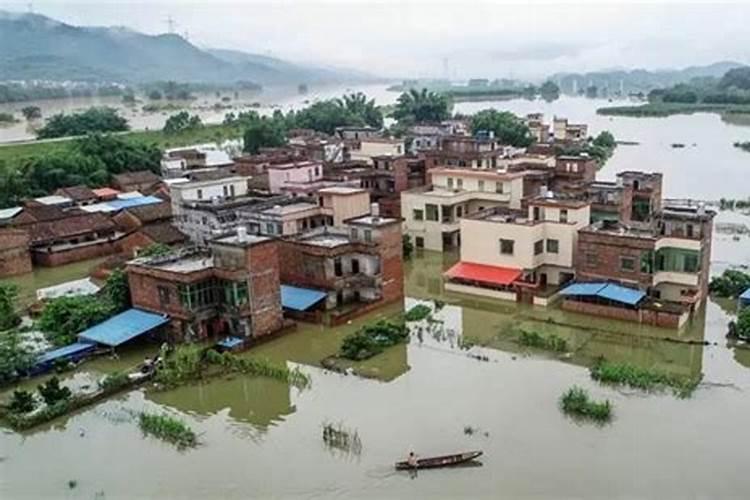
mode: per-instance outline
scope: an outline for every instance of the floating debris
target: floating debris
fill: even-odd
[[[325,423],[323,426],[323,441],[328,447],[358,456],[362,453],[362,443],[357,431],[344,428],[341,423],[335,425],[331,423]]]

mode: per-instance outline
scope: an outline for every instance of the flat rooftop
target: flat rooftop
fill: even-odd
[[[349,224],[366,225],[371,226],[378,227],[400,222],[398,219],[379,216],[369,215],[359,217],[352,219],[348,219],[346,222]]]
[[[283,216],[319,208],[318,204],[303,202],[299,202],[286,205],[279,205],[266,209],[262,211],[263,214]]]
[[[333,186],[331,187],[323,188],[318,191],[321,194],[327,194],[348,195],[362,193],[366,193],[367,191],[363,189],[354,187],[342,186]]]
[[[297,241],[301,243],[328,248],[332,248],[350,243],[351,241],[348,235],[332,233],[323,233],[305,237],[300,237]]]
[[[245,234],[234,234],[220,237],[212,241],[220,244],[224,244],[240,246],[251,246],[255,244],[270,241],[272,238],[264,236],[244,233]]]
[[[581,232],[604,234],[608,235],[629,237],[655,239],[656,237],[653,229],[634,226],[628,226],[616,221],[601,220],[582,229]]]
[[[177,253],[156,257],[146,257],[138,258],[132,261],[134,264],[166,271],[180,273],[190,273],[207,269],[212,268],[214,264],[213,257],[205,253]]]
[[[322,166],[322,162],[310,161],[300,161],[298,162],[293,162],[276,164],[272,164],[268,165],[267,169],[272,170],[282,170],[300,168],[315,166]]]

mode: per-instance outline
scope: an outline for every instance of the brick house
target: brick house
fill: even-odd
[[[97,203],[99,199],[96,193],[89,187],[82,185],[78,185],[76,186],[64,187],[56,190],[54,194],[60,196],[70,198],[76,206],[82,206]]]
[[[143,170],[139,171],[129,172],[113,175],[112,187],[123,192],[138,191],[144,194],[150,194],[158,190],[162,181],[159,176],[148,170]]]
[[[231,335],[247,339],[265,336],[280,330],[283,325],[279,278],[279,261],[276,241],[270,238],[248,235],[242,232],[215,240],[208,251],[182,251],[168,256],[137,259],[128,263],[127,270],[133,306],[150,311],[171,316],[169,337],[174,341],[194,341],[217,336]]]
[[[0,278],[28,273],[32,271],[32,263],[29,248],[30,239],[27,231],[16,229],[0,229]]]

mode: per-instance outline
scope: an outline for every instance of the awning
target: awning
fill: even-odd
[[[112,347],[118,346],[136,337],[146,333],[168,322],[170,317],[133,308],[112,317],[84,331],[79,334],[79,339],[86,341],[94,342]]]
[[[509,285],[519,278],[522,273],[521,269],[487,265],[465,262],[459,262],[443,274],[447,277],[473,281],[495,285]]]
[[[281,300],[283,308],[299,311],[305,311],[322,300],[327,297],[327,293],[312,289],[303,288],[287,285],[281,285]]]
[[[36,364],[39,365],[55,361],[61,359],[69,358],[79,356],[89,351],[93,351],[97,345],[87,342],[78,342],[60,348],[45,352],[36,360]]]
[[[594,283],[575,283],[562,290],[559,294],[569,296],[593,296],[630,305],[634,305],[641,301],[646,295],[643,291],[626,287],[611,283],[599,282]]]

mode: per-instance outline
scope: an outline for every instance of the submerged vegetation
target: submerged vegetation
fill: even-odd
[[[747,152],[750,152],[750,141],[740,142],[739,141],[734,143],[734,147],[735,147]]]
[[[700,382],[700,376],[694,377],[683,377],[669,374],[659,370],[639,367],[629,363],[621,363],[599,360],[590,370],[591,378],[605,384],[626,386],[646,391],[656,391],[670,388],[677,397],[684,398],[690,397]]]
[[[180,420],[167,415],[163,415],[149,414],[144,412],[139,414],[139,427],[145,435],[150,435],[173,444],[180,449],[194,447],[198,444],[197,437],[193,430]]]
[[[361,328],[356,332],[345,337],[340,348],[340,355],[344,358],[357,361],[367,359],[381,352],[387,347],[391,346],[406,340],[408,337],[408,330],[405,325],[400,325],[387,320],[382,320],[375,323],[366,325]]]
[[[340,423],[337,425],[327,422],[323,426],[323,441],[327,447],[356,455],[360,455],[362,450],[362,443],[357,431],[344,428],[344,426]]]
[[[568,349],[567,341],[558,335],[552,334],[546,336],[535,332],[530,332],[523,330],[520,333],[518,340],[520,344],[531,347],[558,352],[566,352]]]
[[[613,406],[609,400],[600,401],[596,401],[590,398],[588,391],[578,386],[573,386],[566,391],[560,398],[560,406],[563,412],[576,418],[595,421],[599,423],[604,423],[610,421],[612,417],[612,410]]]

